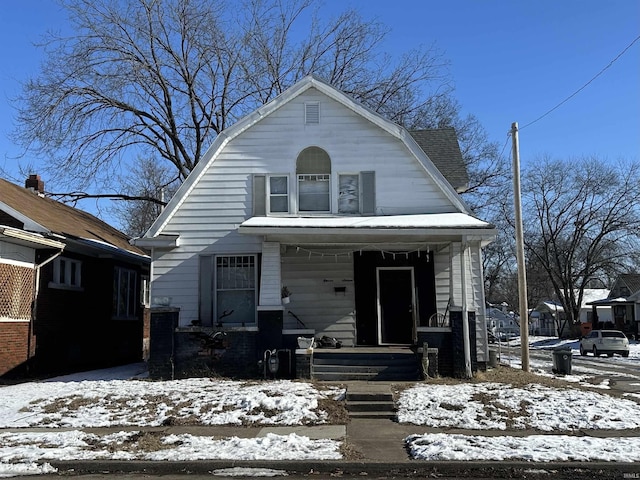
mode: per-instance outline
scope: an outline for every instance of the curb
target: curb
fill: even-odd
[[[636,463],[604,462],[551,462],[547,463],[531,462],[447,461],[425,462],[413,461],[398,463],[392,462],[288,461],[250,460],[211,460],[178,462],[174,461],[138,461],[97,460],[93,461],[49,461],[51,465],[58,469],[58,475],[123,474],[168,475],[210,475],[212,471],[233,468],[255,468],[283,470],[289,474],[306,475],[356,476],[381,475],[403,478],[434,478],[442,476],[449,476],[459,478],[480,478],[503,479],[511,478],[544,479],[555,478],[577,480],[598,478],[602,480],[629,478],[640,478],[640,465]]]

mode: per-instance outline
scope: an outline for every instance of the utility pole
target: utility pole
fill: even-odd
[[[519,308],[520,322],[521,356],[522,370],[529,371],[529,350],[528,319],[527,289],[526,280],[526,269],[524,251],[523,228],[521,202],[520,175],[519,143],[518,138],[518,123],[513,121],[511,130],[513,146],[513,175],[516,240],[516,245],[518,276]]]

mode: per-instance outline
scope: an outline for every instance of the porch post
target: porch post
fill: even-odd
[[[269,307],[270,311],[276,307],[281,308],[282,304],[281,299],[281,267],[280,242],[268,242],[264,241],[262,247],[262,255],[260,285],[260,290],[258,307]]]
[[[466,276],[467,260],[466,262],[467,244],[466,239],[463,239],[461,246],[461,290],[462,316],[463,342],[464,352],[465,370],[466,378],[472,378],[470,338],[468,315],[467,292],[467,280]]]

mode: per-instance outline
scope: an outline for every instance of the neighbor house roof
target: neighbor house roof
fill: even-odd
[[[628,288],[631,295],[639,291],[640,291],[640,274],[621,274],[618,278],[616,283],[623,282]]]
[[[10,227],[18,227],[26,231],[74,239],[79,239],[97,247],[104,246],[118,249],[139,255],[145,255],[144,251],[137,247],[130,245],[126,235],[91,214],[38,194],[36,191],[19,186],[0,178],[0,217],[4,224],[11,223]]]
[[[454,127],[447,127],[438,129],[411,130],[409,132],[419,146],[427,155],[438,169],[454,188],[457,192],[463,192],[468,188],[469,180],[468,172],[463,158],[456,133]]]

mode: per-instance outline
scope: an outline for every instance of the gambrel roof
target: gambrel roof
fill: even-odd
[[[437,186],[455,209],[461,213],[470,214],[469,209],[455,190],[462,187],[466,180],[460,171],[464,168],[459,149],[457,155],[451,156],[453,164],[444,167],[446,154],[458,144],[452,140],[455,133],[452,129],[442,133],[424,130],[416,135],[422,144],[430,139],[436,143],[428,148],[435,156],[443,159],[440,166],[451,175],[451,182],[447,179],[414,137],[404,128],[388,120],[317,77],[309,75],[268,103],[259,108],[219,134],[198,163],[144,237],[149,238],[159,235],[178,209],[198,183],[211,163],[215,160],[228,143],[267,116],[310,89],[315,89],[359,115],[401,141],[416,161]]]

